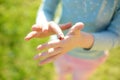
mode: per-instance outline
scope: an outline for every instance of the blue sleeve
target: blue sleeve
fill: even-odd
[[[92,50],[108,50],[112,48],[114,48],[120,46],[120,7],[116,12],[109,26],[108,26],[107,30],[97,33],[93,33],[94,39],[94,43],[91,49]]]
[[[46,18],[47,21],[50,21],[54,19],[54,15],[57,7],[60,1],[61,0],[43,0],[43,2],[42,7],[41,5],[38,11],[37,18],[36,22],[37,21],[39,21],[41,17]]]

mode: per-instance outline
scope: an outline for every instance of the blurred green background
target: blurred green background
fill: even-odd
[[[38,53],[38,51],[36,51],[36,47],[37,45],[47,41],[48,39],[49,38],[39,39],[34,39],[28,42],[25,41],[24,38],[27,33],[31,30],[31,24],[32,26],[35,22],[36,14],[40,4],[41,4],[41,0],[0,0],[0,80],[55,80],[56,78],[56,74],[54,70],[53,63],[42,66],[39,66],[37,65],[38,61],[33,60],[34,55]],[[105,64],[103,64],[91,78],[90,80],[120,80],[120,48],[115,48],[117,49],[113,49],[110,51],[110,55],[108,59]]]

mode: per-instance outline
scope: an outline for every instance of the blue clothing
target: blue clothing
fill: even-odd
[[[39,17],[39,13],[42,12],[43,12],[46,17],[48,21],[50,21],[54,19],[55,12],[59,3],[63,4],[62,5],[62,12],[60,18],[59,23],[62,24],[69,22],[71,22],[74,24],[78,22],[83,22],[85,25],[84,29],[81,31],[84,31],[93,34],[94,38],[94,43],[90,50],[86,50],[81,48],[76,48],[72,50],[67,54],[69,54],[76,57],[80,58],[95,59],[100,57],[104,55],[104,51],[107,50],[109,50],[116,47],[120,45],[120,0],[44,0],[43,4],[42,9],[39,10],[38,15]],[[66,33],[67,33],[67,31],[63,32]]]

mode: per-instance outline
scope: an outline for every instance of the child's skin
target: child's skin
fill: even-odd
[[[45,27],[42,25],[36,24],[32,26],[32,30],[25,38],[25,40],[29,40],[33,38],[40,38],[47,37],[51,35],[56,33],[58,36],[59,37],[64,37],[64,35],[61,30],[65,30],[71,27],[73,25],[70,23],[63,24],[58,26],[56,23],[52,22],[48,22],[47,24],[47,28],[43,28]],[[59,28],[59,26],[60,26],[60,27]],[[60,28],[61,28],[61,29],[60,30]]]
[[[42,31],[42,27],[40,27],[36,25],[35,27],[35,24],[32,28],[33,31],[28,34],[25,39],[28,40],[29,40],[35,37],[38,38],[38,37],[40,38],[51,35],[51,34],[55,33],[63,39],[63,40],[50,41],[50,42],[40,45],[36,48],[39,50],[43,50],[46,49],[44,50],[48,49],[48,51],[41,53],[39,53],[39,54],[35,56],[36,61],[37,60],[44,57],[45,58],[41,61],[40,62],[39,64],[42,65],[53,61],[62,55],[66,53],[74,48],[79,47],[86,48],[90,48],[92,46],[93,42],[93,37],[92,35],[81,31],[80,33],[80,31],[84,26],[84,24],[80,22],[77,23],[73,26],[71,28],[68,33],[64,38],[63,36],[64,36],[59,27],[53,22],[51,23],[55,25],[52,25],[52,28],[50,23],[50,26],[48,26],[48,30],[44,31]],[[65,29],[68,29],[71,25],[70,23],[68,24],[64,25],[66,26],[61,26],[61,29],[65,30],[64,29],[63,27],[65,27]],[[62,34],[62,37],[61,35]]]

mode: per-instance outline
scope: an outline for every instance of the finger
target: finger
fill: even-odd
[[[57,54],[53,56],[51,56],[45,59],[40,61],[39,65],[43,65],[54,61],[58,58],[64,54],[58,53],[60,54]]]
[[[61,45],[60,40],[53,40],[55,41],[51,41],[47,43],[40,45],[37,47],[37,50],[43,50],[44,49],[45,50],[50,48],[54,48],[62,46]]]
[[[72,25],[72,23],[70,21],[69,23],[63,24],[61,24],[59,25],[62,30],[64,30],[69,29]]]
[[[72,25],[72,28],[71,28],[69,33],[79,33],[81,29],[82,30],[84,26],[85,25],[81,22],[78,22],[80,23],[76,23],[73,27]]]
[[[58,38],[64,38],[64,35],[62,31],[58,25],[54,22],[49,22],[49,25],[50,27],[53,31],[54,32],[57,34]]]
[[[32,31],[41,31],[42,30],[40,25],[35,24],[35,25],[32,26]]]
[[[48,30],[48,23],[46,22],[47,23],[43,23],[42,26],[42,32],[47,32]]]
[[[36,55],[34,58],[36,60],[43,58],[45,58],[55,55],[59,53],[61,53],[62,49],[63,48],[54,48],[56,49],[52,48],[50,49],[46,52],[41,53]]]
[[[33,38],[37,35],[37,31],[33,31],[29,33],[25,38],[25,40],[29,40]]]

